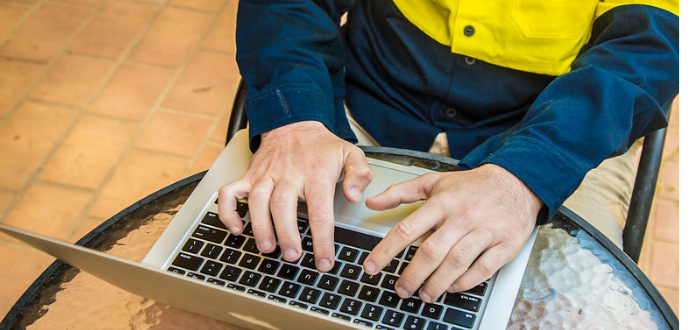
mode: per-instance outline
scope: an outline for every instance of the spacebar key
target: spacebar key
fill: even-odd
[[[343,244],[352,246],[366,250],[372,250],[379,242],[382,238],[375,236],[350,230],[335,226],[335,242]]]

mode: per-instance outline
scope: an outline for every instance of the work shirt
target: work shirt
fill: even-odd
[[[624,153],[636,139],[667,124],[668,109],[678,90],[678,27],[677,4],[660,8],[644,4],[627,4],[623,1],[587,1],[589,11],[577,19],[575,29],[562,29],[562,21],[556,19],[549,36],[543,27],[529,27],[526,13],[535,13],[537,22],[547,18],[541,11],[553,1],[531,0],[490,1],[502,5],[484,7],[467,0],[437,0],[277,1],[239,1],[237,36],[239,69],[249,88],[247,100],[252,150],[258,149],[260,133],[297,121],[318,120],[339,137],[354,140],[344,110],[345,103],[362,127],[383,146],[427,151],[438,133],[446,131],[451,155],[461,160],[460,165],[467,170],[488,162],[504,167],[524,182],[545,204],[540,222],[552,216],[588,173],[606,158]],[[513,25],[499,26],[510,8]],[[350,9],[346,23],[340,28],[341,16]],[[553,18],[565,11],[552,10]]]

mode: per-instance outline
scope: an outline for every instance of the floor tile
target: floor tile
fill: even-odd
[[[83,116],[69,135],[45,166],[40,175],[40,179],[57,183],[94,190],[102,184],[108,174],[113,168],[136,132],[137,124],[102,118]]]
[[[200,146],[201,141],[205,139],[207,134],[211,129],[213,125],[213,120],[190,115],[171,113],[163,111],[158,111],[149,121],[135,142],[135,147],[140,149],[175,155],[185,157],[191,157],[196,153]]]
[[[10,32],[14,30],[22,19],[30,12],[30,8],[7,3],[0,3],[0,43],[8,36]]]
[[[88,26],[71,45],[70,50],[72,52],[114,59],[119,57],[126,52],[129,46],[133,44],[139,35],[147,26],[158,10],[156,7],[125,2],[108,1]]]
[[[153,23],[149,30],[131,54],[130,60],[138,62],[170,67],[176,67],[182,64],[198,43],[211,23],[213,15],[179,9],[169,8],[165,8],[158,16]]]
[[[188,175],[193,175],[209,169],[214,162],[224,149],[224,145],[205,145],[195,160],[192,166],[188,172]]]
[[[195,112],[211,114],[218,114],[224,107],[229,108],[238,83],[240,79],[234,55],[224,55],[200,52],[195,54],[184,71],[175,84],[163,103],[164,107]]]
[[[226,6],[212,28],[207,34],[199,48],[214,51],[235,54],[236,48],[235,41],[236,19],[238,8],[238,3],[235,1],[231,1]]]
[[[71,188],[42,183],[37,183],[30,186],[14,207],[9,212],[3,223],[8,225],[27,230],[43,235],[60,239],[65,239],[71,234],[73,226],[92,198],[91,193]]]
[[[102,82],[106,80],[114,65],[114,62],[73,55],[66,55],[61,58],[48,72],[46,76],[40,81],[30,94],[31,98],[44,101],[77,106],[82,106],[86,104],[95,93]]]
[[[664,200],[657,200],[656,202],[654,231],[653,234],[653,239],[678,244],[679,242],[679,205],[675,202]]]
[[[180,158],[139,151],[132,151],[121,161],[115,171],[99,194],[88,215],[95,218],[105,220],[109,218],[130,205],[156,191],[182,178],[188,166],[187,161]]]
[[[0,118],[5,117],[13,109],[44,70],[44,67],[40,65],[15,61],[0,59],[0,86],[3,86],[0,89]]]
[[[12,271],[6,271],[0,272],[0,312],[0,316],[5,316],[24,292],[45,269],[52,263],[54,259],[43,253],[30,248],[18,245],[20,243],[9,243],[3,235],[0,239],[0,264],[7,265],[12,265]]]
[[[206,11],[215,12],[219,11],[223,5],[227,0],[170,0],[169,5],[173,6],[177,6],[189,8]]]
[[[48,3],[39,8],[0,49],[0,56],[45,63],[56,57],[92,13],[89,9],[81,8],[58,4]]]
[[[649,277],[655,285],[675,289],[679,289],[679,262],[678,245],[661,242],[655,242],[653,246],[652,261],[652,266],[651,273]]]
[[[14,155],[10,157],[0,157],[0,188],[18,191],[22,189],[39,168],[42,163],[48,158],[49,154],[58,143],[66,131],[76,118],[77,112],[73,110],[55,106],[35,103],[26,103],[21,105],[0,129],[0,155]]]
[[[170,83],[174,72],[161,69],[128,64],[124,64],[117,71],[105,87],[92,104],[89,111],[116,118],[134,121],[143,121],[155,105]]]

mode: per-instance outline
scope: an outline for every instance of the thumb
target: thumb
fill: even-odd
[[[350,202],[355,203],[359,202],[361,199],[364,191],[373,179],[373,173],[369,165],[363,152],[357,147],[353,146],[353,149],[347,154],[343,170],[343,174],[344,178],[343,183],[343,191],[345,196]]]

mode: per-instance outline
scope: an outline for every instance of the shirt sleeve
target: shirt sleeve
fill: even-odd
[[[301,0],[240,0],[237,18],[237,61],[242,78],[248,86],[246,102],[250,127],[251,150],[255,151],[259,145],[259,135],[264,132],[294,122],[313,120],[321,122],[331,131],[340,137],[351,141],[355,139],[345,116],[343,104],[344,94],[344,47],[339,30],[341,17],[351,5],[351,0],[336,1],[326,0],[305,1]]]
[[[571,71],[556,78],[537,98],[520,124],[506,132],[489,139],[462,159],[461,165],[466,168],[473,168],[485,163],[492,163],[504,167],[519,178],[542,200],[546,207],[540,214],[539,224],[552,217],[563,203],[577,188],[587,172],[596,167],[606,158],[622,154],[639,138],[666,125],[671,103],[678,93],[679,83],[679,18],[668,11],[645,5],[626,5],[612,9],[601,16],[594,23],[591,39],[573,62]]]

